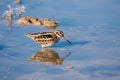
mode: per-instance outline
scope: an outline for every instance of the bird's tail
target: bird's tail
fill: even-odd
[[[30,38],[33,38],[35,36],[33,34],[29,33],[27,33],[26,36]]]

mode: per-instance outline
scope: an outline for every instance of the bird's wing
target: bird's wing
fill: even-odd
[[[50,40],[54,38],[55,38],[55,34],[50,32],[44,32],[42,33],[37,33],[39,34],[35,33],[34,36],[35,34],[35,39],[38,40]]]

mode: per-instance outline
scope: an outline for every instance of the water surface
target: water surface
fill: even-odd
[[[65,59],[61,65],[49,64],[43,62],[29,61],[28,59],[34,54],[41,51],[41,46],[37,44],[30,39],[25,36],[26,33],[32,33],[48,31],[44,27],[40,27],[40,28],[34,26],[26,27],[20,26],[16,24],[17,19],[15,16],[13,21],[12,30],[8,29],[7,21],[2,21],[4,20],[0,19],[0,80],[63,80],[115,80],[119,80],[120,78],[120,25],[119,20],[120,22],[120,1],[118,0],[58,0],[60,1],[54,0],[50,0],[52,1],[46,0],[22,0],[22,6],[23,4],[26,8],[26,12],[21,16],[32,16],[38,18],[48,18],[57,20],[61,25],[62,26],[57,27],[57,30],[62,30],[65,34],[65,35],[72,43],[72,45],[69,45],[68,43],[61,39],[58,44],[52,47],[48,47],[48,49],[54,50],[60,58],[62,58],[70,52],[71,54]],[[10,5],[13,7],[19,6],[14,4],[14,0],[0,0],[0,15],[2,15],[4,11],[8,9],[6,5]],[[49,30],[52,31],[54,30]]]

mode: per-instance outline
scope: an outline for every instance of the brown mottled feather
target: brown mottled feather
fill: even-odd
[[[67,42],[71,44],[71,42],[67,40],[64,36],[63,32],[59,30],[58,30],[54,32],[50,32],[36,33],[29,33],[25,35],[32,39],[36,42],[40,44],[41,44],[42,48],[46,47],[47,46],[51,46],[57,43],[61,37],[62,38],[65,39]]]

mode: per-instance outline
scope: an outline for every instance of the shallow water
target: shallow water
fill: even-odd
[[[120,18],[120,1],[118,0],[70,0],[72,1],[66,0],[58,0],[60,1],[54,0],[51,1],[47,0],[39,0],[41,1],[35,0],[26,0],[24,1],[22,0],[22,6],[23,4],[26,8],[26,12],[21,16],[32,16],[38,18],[48,18],[57,20],[57,21],[62,25],[57,27],[57,29],[62,30],[65,34],[65,36],[72,42],[72,46],[65,41],[61,39],[55,46],[49,47],[47,48],[55,51],[57,56],[62,59],[63,58],[68,54],[71,53],[70,55],[65,58],[61,65],[55,65],[55,64],[37,61],[29,61],[29,58],[33,55],[38,52],[41,52],[41,46],[37,44],[27,37],[24,35],[27,33],[32,33],[48,31],[43,27],[39,27],[39,28],[34,26],[26,27],[20,26],[16,24],[17,18],[14,18],[12,26],[12,30],[9,30],[8,27],[7,21],[0,19],[0,80],[63,80],[119,80],[120,78],[120,30],[120,22],[119,24]],[[15,7],[14,0],[6,0],[4,1],[0,0],[0,14],[1,16],[6,9],[7,11],[7,5],[12,5],[10,6]],[[49,30],[52,31],[54,30]]]

